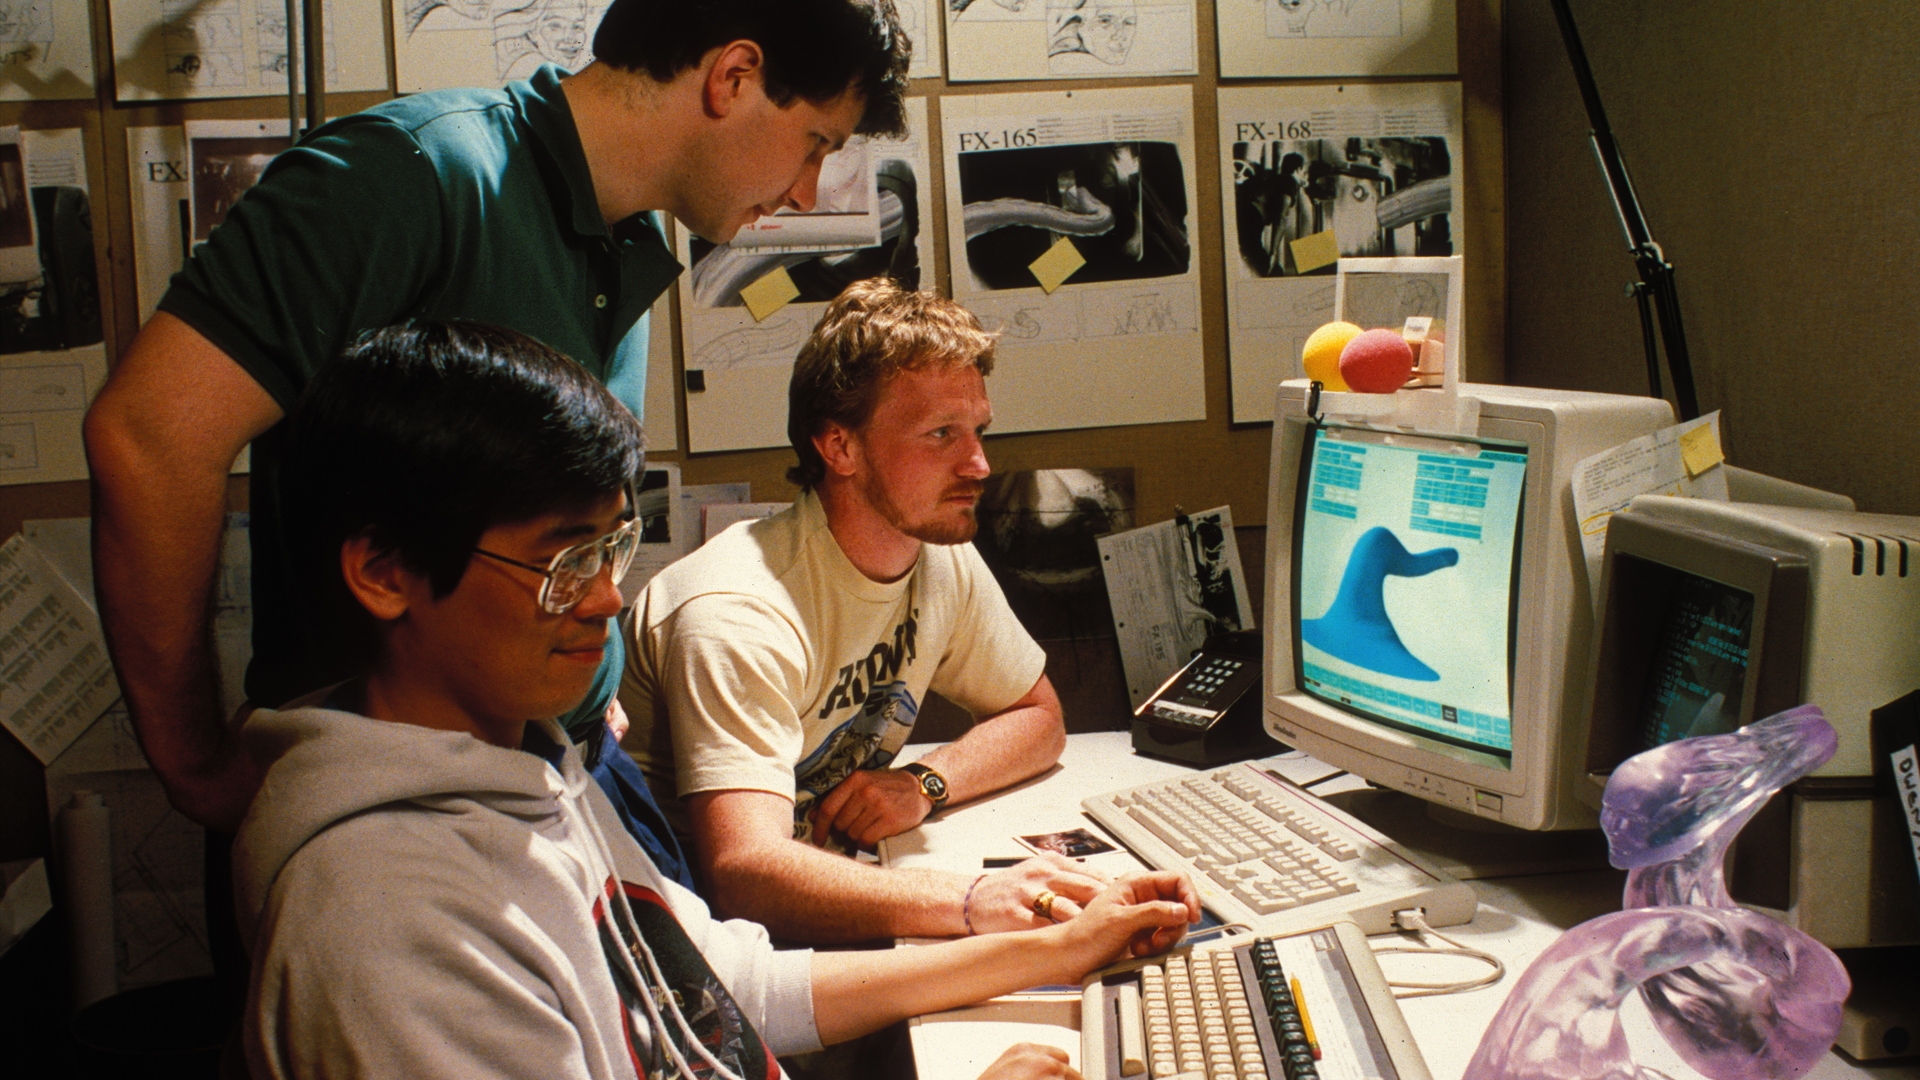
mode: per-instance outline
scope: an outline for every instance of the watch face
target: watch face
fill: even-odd
[[[947,786],[943,777],[929,767],[915,763],[902,767],[916,777],[924,794],[937,805],[947,797]]]

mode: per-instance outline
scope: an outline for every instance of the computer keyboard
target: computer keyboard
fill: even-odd
[[[1223,1080],[1307,1080],[1361,1078],[1428,1080],[1429,1073],[1358,925],[1344,921],[1281,936],[1240,937],[1192,946],[1091,980],[1082,992],[1080,1071],[1087,1080]]]
[[[1420,860],[1365,824],[1252,762],[1242,762],[1205,773],[1159,781],[1084,799],[1083,810],[1141,859],[1157,869],[1185,869],[1193,879],[1204,905],[1223,922],[1242,923],[1255,930],[1278,930],[1346,915],[1368,935],[1392,931],[1393,912],[1419,906],[1429,926],[1456,925],[1471,921],[1477,901],[1470,887]]]

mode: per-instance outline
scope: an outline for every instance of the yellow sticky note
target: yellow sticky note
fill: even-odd
[[[1724,454],[1718,441],[1716,427],[1711,423],[1703,423],[1681,434],[1679,440],[1683,462],[1690,477],[1696,477],[1724,461]]]
[[[784,267],[777,268],[742,289],[740,295],[756,322],[761,321],[778,311],[798,296],[799,291]]]
[[[1340,256],[1338,244],[1333,232],[1329,230],[1291,241],[1290,245],[1299,273],[1306,273],[1337,262]]]
[[[1029,268],[1045,292],[1051,294],[1070,277],[1087,262],[1068,237],[1060,237],[1049,250],[1031,264]]]

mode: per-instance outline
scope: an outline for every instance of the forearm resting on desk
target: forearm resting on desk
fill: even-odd
[[[1026,695],[999,713],[981,719],[962,738],[933,750],[919,760],[939,772],[947,785],[949,805],[962,803],[1018,783],[1054,765],[1066,743],[1063,720],[1057,697],[1044,674]],[[917,779],[896,769],[858,770],[819,800],[813,811],[814,836],[841,835],[862,849],[872,849],[880,840],[900,834],[918,825],[931,809]]]
[[[792,802],[769,792],[731,790],[697,793],[687,799],[697,854],[703,865],[716,909],[727,916],[748,918],[766,925],[775,936],[814,943],[841,943],[903,937],[947,937],[1041,926],[1071,917],[1106,884],[1106,877],[1059,856],[1039,857],[988,875],[960,875],[939,870],[883,868],[815,847],[791,836]],[[1032,909],[1036,896],[1049,890],[1061,896],[1049,918]]]
[[[786,836],[760,834],[750,839],[719,825],[720,836],[702,825],[701,796],[693,797],[696,849],[704,864],[715,908],[724,915],[760,921],[777,937],[822,944],[843,943],[912,936],[950,936],[965,933],[962,908],[968,878],[936,870],[896,871],[862,863]],[[791,821],[791,803],[763,793],[727,792],[727,796],[760,796],[777,801]]]
[[[832,1043],[861,1035],[908,1017],[962,1006],[1032,986],[1077,982],[1094,969],[1130,956],[1154,954],[1170,948],[1199,916],[1199,905],[1190,885],[1179,873],[1130,874],[1105,889],[1076,920],[1033,930],[981,936],[923,946],[868,951],[815,953],[813,977],[816,1025],[823,1042]]]
[[[1043,674],[1025,696],[1001,712],[978,720],[961,738],[931,751],[918,760],[940,771],[950,787],[950,803],[957,804],[997,791],[1045,771],[1057,762],[1066,743],[1062,709],[1049,680]]]

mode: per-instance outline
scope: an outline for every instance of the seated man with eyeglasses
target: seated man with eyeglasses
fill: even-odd
[[[235,842],[237,905],[253,968],[244,1037],[254,1078],[365,1076],[767,1077],[779,1074],[773,1058],[856,1037],[905,1018],[1036,985],[1072,982],[1109,961],[1169,947],[1199,915],[1193,889],[1179,874],[1137,874],[1112,884],[1069,923],[924,947],[854,952],[776,952],[758,924],[716,920],[694,894],[663,876],[626,832],[555,718],[587,694],[621,598],[616,586],[634,554],[631,482],[643,461],[640,424],[586,371],[521,334],[469,324],[425,324],[377,332],[321,371],[289,420],[287,461],[308,494],[294,511],[321,632],[354,654],[351,679],[283,709],[255,711],[242,734],[269,771]],[[992,1065],[988,1076],[1072,1075],[1058,1049],[1016,1046]]]

